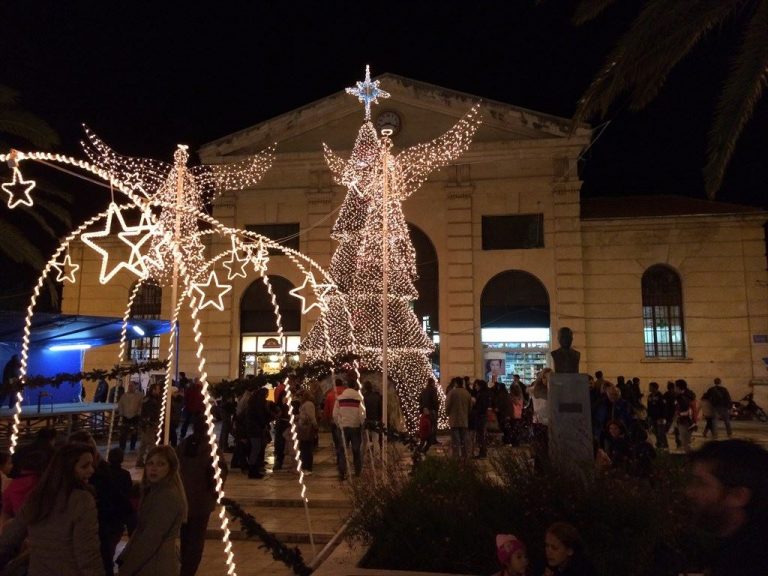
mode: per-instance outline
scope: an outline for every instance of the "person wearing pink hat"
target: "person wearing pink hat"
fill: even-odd
[[[510,534],[497,534],[496,541],[497,556],[501,570],[493,576],[528,576],[528,560],[524,543],[515,536]]]

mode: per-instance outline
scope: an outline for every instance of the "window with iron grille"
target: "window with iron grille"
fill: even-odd
[[[154,284],[144,283],[140,288],[132,304],[129,318],[140,319],[159,319],[161,315],[162,297],[162,288]],[[160,336],[143,337],[128,341],[128,357],[132,362],[141,363],[160,358]],[[135,287],[135,283],[131,290]]]
[[[645,355],[648,358],[686,358],[681,279],[675,270],[665,265],[654,265],[646,270],[642,278],[642,295]]]

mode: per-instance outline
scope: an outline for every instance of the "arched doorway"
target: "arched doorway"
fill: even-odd
[[[427,334],[437,347],[433,359],[433,369],[437,369],[439,362],[439,264],[436,249],[427,235],[419,228],[409,223],[408,225],[410,237],[416,254],[416,266],[418,277],[414,284],[419,296],[413,304],[414,312],[421,322],[422,326]]]
[[[288,354],[287,359],[289,364],[299,364],[298,348],[300,341],[301,319],[301,301],[288,293],[295,287],[289,280],[280,276],[268,276],[280,310],[284,341],[280,342],[276,328],[276,320],[270,296],[263,281],[259,279],[251,283],[242,295],[240,303],[240,377],[262,372],[275,373],[281,369],[280,356],[282,350]]]
[[[527,385],[533,380],[537,372],[546,366],[550,349],[550,315],[549,298],[546,288],[536,276],[521,270],[508,270],[493,277],[484,287],[481,297],[481,337],[483,350],[485,378],[491,381],[511,382],[514,374],[518,374]]]

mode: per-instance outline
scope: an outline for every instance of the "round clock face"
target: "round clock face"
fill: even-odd
[[[396,134],[400,131],[401,125],[401,118],[395,111],[383,111],[377,116],[375,126],[380,133],[383,129],[388,129],[392,130],[392,135]]]

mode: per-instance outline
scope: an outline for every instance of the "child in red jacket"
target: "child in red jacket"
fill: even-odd
[[[431,435],[432,423],[429,407],[425,407],[420,417],[419,423],[418,434],[420,441],[419,450],[426,454],[430,446],[429,439]]]

